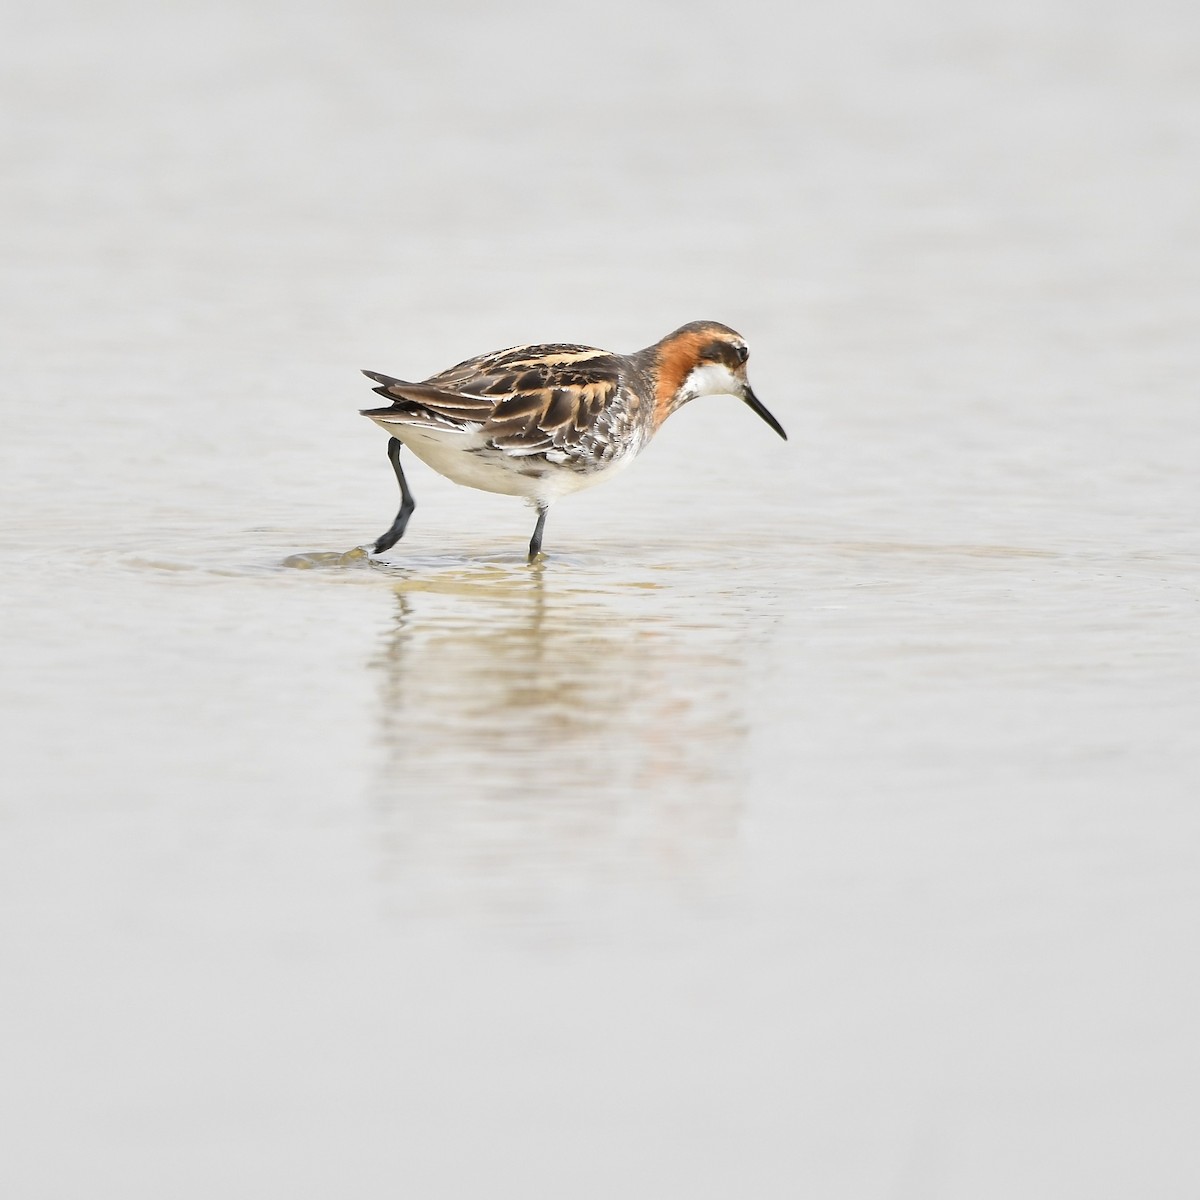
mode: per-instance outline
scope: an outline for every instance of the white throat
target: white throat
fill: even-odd
[[[718,363],[704,363],[693,368],[685,380],[681,392],[682,400],[689,400],[704,395],[723,394],[737,396],[742,396],[744,383],[725,365]]]

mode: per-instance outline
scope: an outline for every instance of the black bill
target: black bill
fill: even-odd
[[[783,439],[787,441],[787,435],[783,428],[777,420],[757,398],[747,383],[742,398],[747,406],[762,419]]]

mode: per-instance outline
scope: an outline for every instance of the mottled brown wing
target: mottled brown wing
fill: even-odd
[[[557,449],[570,454],[615,399],[622,384],[622,360],[608,352],[577,345],[533,345],[515,347],[463,362],[420,383],[410,383],[364,371],[381,385],[374,390],[418,419],[426,413],[453,423],[482,425],[491,445],[514,454],[537,454]]]
[[[380,384],[374,391],[401,409],[408,408],[423,409],[455,422],[483,424],[492,411],[492,401],[480,397],[450,391],[420,382],[416,383],[400,380],[365,370],[363,374]]]
[[[597,358],[612,358],[603,351],[587,346],[560,344],[530,344],[512,347],[466,360],[425,380],[427,384],[449,391],[477,394],[499,394],[547,384],[548,374],[556,368]]]
[[[538,453],[555,449],[570,453],[578,447],[584,435],[615,398],[620,386],[620,377],[615,373],[607,378],[568,379],[560,377],[554,384],[508,394],[498,401],[484,429],[492,444],[501,449],[519,453]]]

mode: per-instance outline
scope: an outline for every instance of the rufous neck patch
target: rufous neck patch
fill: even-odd
[[[698,363],[700,348],[711,340],[711,336],[696,330],[689,330],[659,344],[656,363],[654,423],[656,430],[679,405],[679,392],[687,378]]]

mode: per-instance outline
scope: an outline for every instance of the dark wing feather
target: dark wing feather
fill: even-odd
[[[549,373],[570,362],[579,363],[589,359],[613,357],[600,350],[587,346],[568,344],[534,344],[517,346],[471,358],[431,377],[425,382],[452,391],[467,391],[472,393],[520,391],[546,385]]]
[[[492,402],[482,398],[446,390],[423,383],[412,383],[365,370],[363,374],[380,383],[373,391],[392,402],[392,408],[418,416],[428,413],[443,417],[454,423],[474,423],[481,424],[487,420],[492,410]]]
[[[363,373],[381,385],[373,390],[393,402],[393,408],[420,420],[430,415],[455,424],[480,424],[493,446],[511,453],[534,454],[557,449],[569,454],[580,449],[582,442],[605,436],[597,421],[616,398],[623,384],[628,361],[602,350],[578,345],[523,345],[465,361],[420,383],[411,383],[370,372]]]

